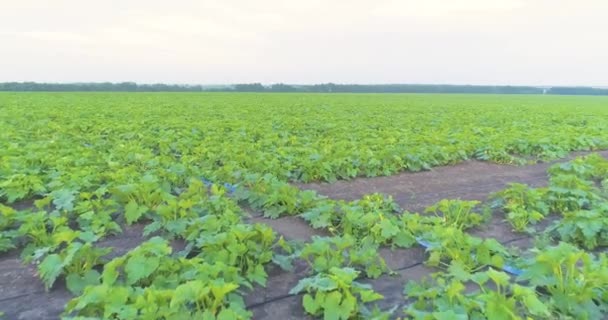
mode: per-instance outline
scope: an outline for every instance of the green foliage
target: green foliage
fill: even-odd
[[[567,174],[574,175],[585,180],[593,180],[600,181],[608,178],[608,160],[596,153],[581,157],[579,157],[571,161],[566,162],[554,165],[547,170],[551,176],[554,176]]]
[[[414,319],[468,319],[513,320],[533,317],[535,319],[551,319],[550,308],[538,298],[534,288],[511,283],[509,275],[491,268],[487,271],[471,273],[463,272],[461,266],[456,264],[451,266],[449,274],[435,274],[433,279],[420,282],[409,281],[404,290],[406,297],[415,300],[404,309],[407,316]]]
[[[132,250],[125,255],[111,261],[105,266],[103,274],[103,282],[107,285],[113,285],[118,280],[120,275],[123,275],[122,281],[128,285],[135,285],[144,286],[149,284],[153,279],[155,272],[160,272],[159,268],[162,259],[168,255],[171,254],[172,250],[167,241],[159,237],[154,237]]]
[[[299,253],[299,257],[308,262],[311,268],[314,272],[321,273],[328,272],[331,268],[338,267],[351,267],[363,271],[367,277],[376,278],[389,271],[384,259],[378,253],[379,249],[377,245],[366,243],[357,243],[353,237],[346,235],[341,237],[336,236],[331,238],[314,236],[310,243],[306,243]]]
[[[338,217],[334,226],[335,230],[340,234],[347,234],[352,236],[360,241],[367,242],[379,245],[386,245],[402,247],[406,248],[411,246],[415,243],[415,239],[409,231],[400,227],[399,217],[396,213],[400,210],[391,197],[378,194],[365,195],[362,199],[341,205],[339,209]]]
[[[210,281],[192,280],[184,283],[173,289],[161,289],[153,287],[141,288],[136,288],[125,286],[112,286],[102,285],[87,287],[81,296],[69,302],[66,308],[66,315],[78,315],[63,317],[67,319],[101,318],[108,319],[208,319],[247,319],[251,318],[251,313],[245,309],[243,301],[233,292],[238,286],[232,283],[225,283],[223,279],[217,279]]]
[[[40,195],[47,191],[43,182],[39,176],[30,174],[16,173],[0,181],[0,198],[5,198],[9,204],[18,200],[22,200],[35,195]]]
[[[56,253],[51,253],[47,254],[48,249],[39,249],[36,253],[36,258],[40,260],[38,267],[40,276],[47,290],[52,287],[57,278],[61,275],[66,275],[66,281],[67,287],[72,293],[77,294],[81,293],[86,286],[98,284],[100,275],[93,268],[103,263],[102,257],[108,254],[112,250],[109,248],[102,249],[93,247],[90,242],[85,243],[74,241],[61,250]]]
[[[135,222],[141,218],[143,214],[145,214],[148,210],[149,209],[145,206],[140,206],[133,200],[131,200],[125,207],[125,217],[127,224],[131,224]]]
[[[530,231],[529,224],[535,224],[542,220],[549,212],[549,207],[545,201],[546,193],[546,189],[537,189],[531,188],[524,184],[511,183],[508,188],[496,193],[491,197],[495,199],[495,206],[499,206],[503,208],[507,214],[507,220],[511,225],[515,231],[521,232],[526,231]]]
[[[608,246],[608,205],[605,204],[602,208],[591,210],[583,210],[564,213],[563,218],[555,222],[553,226],[549,231],[553,231],[557,234],[559,239],[579,246],[584,248],[591,249]]]
[[[75,193],[74,191],[65,189],[60,189],[53,191],[50,195],[53,199],[52,201],[55,208],[57,210],[68,212],[70,212],[74,209]]]
[[[424,239],[431,245],[427,250],[429,257],[426,262],[427,265],[435,267],[441,266],[446,267],[455,262],[459,263],[464,268],[469,272],[473,272],[481,269],[487,266],[492,266],[498,268],[502,268],[506,259],[510,257],[506,249],[499,242],[492,238],[482,239],[471,236],[459,229],[454,227],[443,227],[440,226],[432,228],[431,231],[425,234]]]
[[[431,212],[442,219],[442,224],[447,227],[454,227],[460,229],[467,229],[471,227],[477,226],[484,222],[488,217],[472,211],[481,202],[477,201],[472,201],[452,200],[444,199],[434,205],[429,207],[425,210],[427,213]]]
[[[120,257],[116,258],[106,264],[100,279],[96,284],[85,287],[82,295],[69,302],[66,308],[66,315],[123,319],[141,318],[168,319],[248,319],[251,315],[246,309],[237,291],[247,281],[240,275],[241,270],[234,266],[230,266],[220,262],[209,263],[199,257],[189,258],[175,258],[171,256],[172,250],[167,241],[159,237],[154,237]]]
[[[260,175],[258,174],[245,175],[243,183],[237,190],[236,196],[238,200],[246,201],[253,207],[263,211],[265,217],[272,218],[277,218],[282,215],[294,215],[302,211],[300,196],[309,197],[311,193],[302,193],[296,188],[278,179],[271,174]]]
[[[325,273],[320,273],[314,276],[300,280],[298,284],[290,291],[290,294],[296,294],[302,292],[306,292],[303,296],[302,301],[305,311],[310,315],[322,317],[327,320],[346,320],[360,316],[364,309],[363,304],[375,301],[383,298],[383,296],[377,293],[369,286],[355,281],[359,273],[355,270],[351,268],[342,268],[332,267]]]
[[[143,234],[148,235],[160,230],[164,231],[173,236],[182,238],[188,241],[194,242],[198,238],[205,235],[212,235],[226,231],[234,225],[241,223],[241,218],[245,215],[233,200],[225,196],[225,190],[214,186],[208,191],[199,180],[192,179],[189,183],[188,188],[181,193],[177,197],[171,196],[158,205],[153,215],[154,222],[146,226]]]
[[[541,300],[545,300],[555,313],[578,319],[600,319],[608,310],[608,257],[603,253],[598,260],[592,255],[566,243],[560,243],[559,245],[535,251],[536,255],[526,262],[525,271],[519,280],[529,282],[531,286],[536,286],[543,294]]]
[[[246,279],[264,286],[266,282],[267,276],[264,265],[272,261],[273,253],[276,237],[274,231],[266,225],[262,224],[237,224],[227,231],[213,235],[203,235],[197,239],[195,247],[201,251],[197,256],[208,262],[220,262],[230,266],[237,267]]]
[[[542,220],[545,216],[541,212],[533,210],[529,210],[522,207],[509,207],[507,215],[507,220],[511,225],[515,231],[519,232],[528,231],[532,231],[527,227],[531,224],[535,224]]]
[[[551,211],[557,213],[562,213],[586,209],[589,209],[602,200],[599,194],[599,190],[595,187],[593,182],[579,178],[576,175],[566,174],[551,176],[546,198]]]
[[[18,236],[19,235],[16,229],[17,224],[19,217],[18,212],[10,207],[0,204],[0,253],[16,248],[16,244],[15,243]]]
[[[331,200],[322,200],[317,203],[316,206],[301,214],[300,213],[300,217],[309,222],[310,226],[316,229],[321,228],[327,228],[332,232],[336,232],[336,228],[335,226],[339,225],[340,219],[340,215],[338,211],[338,206],[335,201]]]
[[[415,244],[415,237],[410,231],[403,227],[398,214],[400,210],[398,206],[391,197],[379,194],[364,195],[361,199],[350,202],[323,200],[319,202],[318,206],[302,214],[301,217],[308,221],[314,228],[326,227],[331,232],[338,235],[347,235],[353,237],[356,241],[376,245],[389,245],[395,247],[408,248]]]
[[[69,219],[55,211],[50,214],[44,211],[30,212],[24,211],[21,219],[21,224],[17,230],[18,235],[25,237],[26,246],[21,255],[26,262],[30,262],[41,255],[40,252],[49,252],[57,250],[64,244],[71,244],[75,239],[79,238],[85,242],[91,240],[90,238],[95,238],[95,236],[87,232],[83,232],[74,230],[69,226]]]
[[[96,195],[89,193],[80,193],[80,199],[74,209],[77,216],[76,220],[79,226],[82,230],[86,230],[94,234],[100,238],[106,236],[118,234],[122,232],[120,225],[115,220],[115,214],[118,210],[118,203],[112,199],[107,199],[102,196],[104,195]]]

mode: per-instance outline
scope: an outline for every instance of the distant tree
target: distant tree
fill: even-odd
[[[608,89],[604,89],[588,87],[551,87],[547,92],[547,94],[568,95],[608,95]]]
[[[154,84],[139,84],[131,82],[112,83],[108,82],[94,83],[46,83],[24,82],[6,82],[0,84],[0,91],[86,91],[127,92],[190,92],[213,91],[256,92],[307,92],[330,93],[350,92],[355,93],[463,93],[486,94],[545,94],[568,95],[608,95],[608,89],[604,89],[588,87],[559,87],[545,88],[525,86],[485,86],[463,85],[435,85],[413,84],[386,84],[376,85],[342,84],[329,83],[308,85],[292,85],[281,83],[265,86],[260,83],[238,84],[231,86],[214,86],[204,87],[200,85],[175,85],[158,83]]]
[[[279,84],[274,84],[270,86],[269,91],[276,92],[296,92],[298,91],[295,87],[281,83],[277,83]]]
[[[262,92],[266,91],[266,89],[262,84],[258,83],[253,83],[249,84],[238,84],[234,85],[234,91],[243,92]]]

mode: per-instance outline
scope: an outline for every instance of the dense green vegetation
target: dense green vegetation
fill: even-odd
[[[475,238],[466,232],[487,222],[490,213],[477,202],[446,199],[429,208],[426,213],[405,213],[388,197],[375,193],[351,202],[330,199],[296,188],[290,182],[326,181],[393,174],[474,159],[517,164],[563,156],[573,150],[608,149],[608,99],[595,97],[440,95],[173,94],[2,93],[0,103],[0,252],[20,248],[24,262],[36,263],[41,279],[49,289],[60,279],[76,297],[66,307],[66,316],[120,319],[245,319],[252,316],[241,297],[255,286],[267,284],[266,267],[273,262],[288,271],[294,258],[308,262],[310,274],[291,291],[302,296],[305,312],[328,319],[387,318],[390,312],[372,308],[382,296],[359,280],[392,272],[378,254],[380,246],[408,248],[423,242],[428,252],[427,265],[443,271],[428,283],[410,283],[405,290],[408,297],[417,300],[403,311],[419,319],[517,319],[521,317],[595,319],[608,308],[608,257],[584,251],[608,245],[607,160],[592,156],[551,168],[550,186],[536,190],[517,184],[494,196],[494,205],[518,231],[527,232],[536,223],[550,216],[560,217],[545,233],[543,250],[519,257],[495,240]],[[331,237],[316,237],[306,244],[286,242],[265,224],[249,224],[241,205],[260,211],[268,218],[297,214],[315,228],[326,228]],[[109,251],[95,244],[136,223],[145,224],[144,234],[148,240],[122,256],[107,259]],[[513,280],[504,267],[515,265],[525,271]],[[186,243],[185,249],[176,253],[171,244],[175,239]],[[466,283],[475,283],[480,290],[464,293]]]

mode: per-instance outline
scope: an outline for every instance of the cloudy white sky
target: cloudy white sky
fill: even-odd
[[[81,81],[123,81],[209,84],[251,82],[317,83],[322,82],[355,83],[443,83],[466,84],[608,85],[608,1],[604,0],[258,0],[178,0],[172,1],[128,0],[0,0],[0,81],[76,82]]]

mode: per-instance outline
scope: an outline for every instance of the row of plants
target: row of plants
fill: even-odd
[[[548,218],[555,220],[545,232],[546,236],[559,240],[566,241],[585,249],[591,249],[608,246],[608,160],[597,154],[592,154],[584,157],[580,157],[569,162],[554,165],[548,170],[549,178],[549,183],[547,187],[539,188],[533,188],[520,184],[513,184],[508,188],[496,194],[494,205],[506,211],[506,219],[512,226],[514,230],[521,232],[537,232],[532,226]]]
[[[407,317],[419,319],[601,319],[608,313],[608,256],[603,252],[586,251],[608,246],[605,237],[608,227],[604,221],[608,218],[606,184],[608,177],[608,160],[595,154],[552,166],[549,170],[549,186],[542,188],[533,188],[520,184],[512,184],[506,189],[493,195],[494,207],[504,211],[505,217],[515,231],[535,234],[537,239],[535,248],[521,256],[511,257],[509,261],[522,271],[515,275],[500,270],[501,259],[509,255],[496,244],[494,252],[499,253],[496,263],[476,264],[469,262],[487,254],[468,249],[461,255],[451,255],[443,265],[443,270],[424,280],[409,282],[404,291],[405,296],[410,302],[404,310]],[[435,234],[447,236],[448,241],[441,243],[441,247],[449,251],[451,247],[462,248],[465,241],[444,229]],[[541,221],[550,218],[554,221],[540,230],[533,226]],[[426,262],[430,265],[439,265],[432,261],[442,261],[439,257]]]
[[[180,194],[165,193],[156,188],[148,188],[146,183],[135,186],[124,186],[102,194],[62,198],[51,195],[35,201],[36,210],[17,210],[1,205],[4,246],[3,251],[21,246],[23,262],[36,264],[39,275],[47,289],[51,289],[57,280],[65,281],[67,289],[77,297],[66,306],[65,317],[77,319],[93,318],[116,319],[245,319],[251,317],[251,312],[246,310],[242,295],[257,285],[265,285],[267,277],[265,266],[272,261],[274,250],[286,244],[265,224],[248,224],[243,219],[245,215],[234,201],[225,195],[226,190],[214,186],[208,189],[201,180],[193,179]],[[149,239],[120,257],[109,258],[112,250],[99,245],[99,240],[121,232],[121,226],[140,222],[145,224],[144,235]],[[112,211],[100,203],[126,204],[124,212]],[[183,250],[174,253],[171,243],[178,240],[188,243]],[[149,184],[154,181],[144,177]]]
[[[603,318],[608,310],[608,298],[607,294],[608,280],[608,259],[604,253],[598,257],[562,241],[557,245],[534,250],[531,257],[522,262],[522,267],[525,271],[522,275],[514,277],[493,267],[468,273],[458,261],[453,261],[447,271],[433,274],[430,278],[418,282],[414,281],[408,283],[404,290],[405,297],[411,301],[404,310],[407,316],[416,319],[598,319]]]

